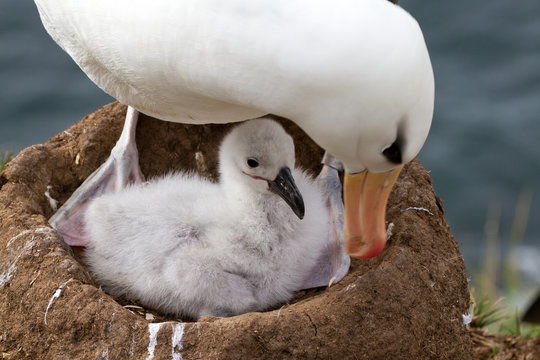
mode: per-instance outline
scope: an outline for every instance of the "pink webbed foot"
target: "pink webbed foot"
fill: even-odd
[[[341,280],[348,272],[350,264],[350,257],[345,252],[345,248],[343,235],[344,217],[344,208],[342,198],[342,187],[337,170],[342,170],[342,163],[326,152],[323,159],[323,168],[317,178],[317,181],[326,189],[327,203],[330,213],[331,221],[331,225],[326,248],[321,254],[316,265],[302,285],[302,289],[306,289],[324,286],[329,286]]]
[[[138,113],[135,109],[128,107],[125,123],[121,136],[112,150],[108,159],[83,182],[80,186],[53,216],[49,219],[49,223],[62,235],[66,243],[72,246],[87,246],[84,228],[84,214],[91,200],[106,193],[115,192],[123,188],[130,183],[139,183],[144,181],[144,177],[140,169],[138,161],[138,153],[135,141],[135,135]]]

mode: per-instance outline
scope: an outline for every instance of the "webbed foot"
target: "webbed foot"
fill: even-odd
[[[329,209],[331,220],[331,224],[327,246],[320,256],[316,265],[311,271],[309,276],[304,282],[301,289],[306,289],[323,286],[329,286],[339,281],[347,274],[350,264],[350,257],[345,253],[343,233],[344,217],[344,208],[342,198],[342,186],[339,177],[338,171],[343,169],[341,162],[328,153],[325,153],[323,160],[323,167],[317,178],[317,180],[326,191],[327,199],[327,205]]]
[[[72,246],[87,246],[84,228],[84,214],[91,200],[105,193],[114,192],[125,187],[128,183],[141,183],[144,179],[138,161],[138,153],[135,141],[135,135],[138,113],[135,109],[128,107],[125,123],[121,136],[112,150],[108,159],[84,181],[72,195],[53,216],[49,219],[49,223],[62,235],[66,243]]]

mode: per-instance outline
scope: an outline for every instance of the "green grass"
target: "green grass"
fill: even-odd
[[[475,287],[479,289],[482,294],[486,294],[493,299],[501,296],[501,292],[506,298],[510,300],[525,290],[522,286],[522,282],[519,276],[517,269],[518,260],[517,255],[517,249],[523,242],[528,221],[533,194],[531,190],[525,189],[521,191],[514,213],[514,218],[511,229],[510,234],[504,237],[500,235],[500,222],[502,207],[501,203],[494,203],[489,207],[484,231],[485,245],[485,254],[482,269],[473,274],[473,280],[475,280]],[[502,257],[501,252],[502,243],[504,240],[507,250],[507,256]]]
[[[471,287],[471,308],[469,312],[473,314],[472,325],[477,327],[486,329],[492,334],[511,335],[523,338],[540,337],[540,326],[522,323],[517,304],[522,296],[531,296],[531,289],[525,288],[517,270],[518,259],[517,254],[518,245],[522,244],[529,216],[530,207],[533,194],[530,190],[522,190],[515,211],[512,227],[509,236],[505,238],[506,246],[509,250],[504,258],[501,254],[500,220],[502,209],[501,204],[495,204],[488,209],[488,214],[485,226],[485,253],[482,268],[472,274]]]
[[[516,307],[512,315],[508,319],[508,320],[502,323],[500,329],[501,334],[506,335],[511,335],[520,337],[524,339],[535,338],[540,338],[540,326],[537,325],[525,324],[521,322],[519,313],[517,307]]]
[[[1,173],[7,163],[12,159],[13,155],[13,151],[5,152],[6,151],[1,151],[0,154],[0,171]]]
[[[510,335],[520,337],[524,339],[535,338],[540,338],[540,326],[536,325],[521,323],[520,315],[516,306],[513,312],[510,311],[504,301],[504,298],[499,298],[495,300],[491,300],[488,296],[483,294],[478,301],[474,298],[475,289],[471,289],[471,307],[470,312],[473,316],[471,325],[478,328],[487,329],[489,333],[500,335]]]
[[[474,287],[471,291],[471,308],[470,313],[473,313],[472,324],[473,326],[481,328],[486,328],[491,325],[502,321],[508,318],[505,308],[501,304],[504,298],[500,298],[494,301],[490,300],[484,293],[477,302],[474,296],[475,291]]]

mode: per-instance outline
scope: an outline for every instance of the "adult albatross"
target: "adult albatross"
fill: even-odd
[[[52,37],[99,87],[120,101],[136,110],[128,111],[125,133],[132,134],[137,110],[163,120],[187,123],[220,123],[240,121],[272,113],[292,120],[323,148],[342,162],[346,173],[344,184],[345,218],[344,235],[347,252],[353,257],[369,258],[381,253],[386,241],[385,216],[387,198],[403,164],[415,157],[427,137],[433,113],[434,83],[432,68],[422,33],[416,21],[403,9],[384,0],[301,1],[297,0],[158,0],[151,2],[139,0],[35,0],[44,26]],[[119,177],[140,176],[136,171],[128,172]],[[60,227],[61,219],[57,218],[52,223]]]

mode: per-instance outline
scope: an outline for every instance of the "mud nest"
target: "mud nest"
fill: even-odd
[[[195,323],[149,315],[147,310],[131,306],[102,292],[72,250],[47,223],[57,203],[62,204],[87,176],[105,160],[120,134],[126,108],[116,102],[102,108],[42,145],[36,145],[26,149],[10,162],[0,177],[0,352],[4,359],[32,358],[37,359],[180,359],[317,359],[467,359],[472,357],[471,339],[461,317],[468,309],[469,296],[463,260],[445,221],[441,202],[434,193],[429,175],[416,159],[405,167],[390,197],[387,218],[392,234],[383,253],[372,260],[353,260],[349,274],[340,282],[330,287],[300,292],[290,303],[266,312],[246,314],[229,318],[204,318]],[[137,140],[142,171],[148,178],[176,169],[193,169],[210,178],[216,175],[216,155],[220,141],[231,125],[204,125],[194,126],[169,123],[142,116],[138,126]],[[290,121],[278,119],[295,139],[298,165],[318,173],[323,151]]]

